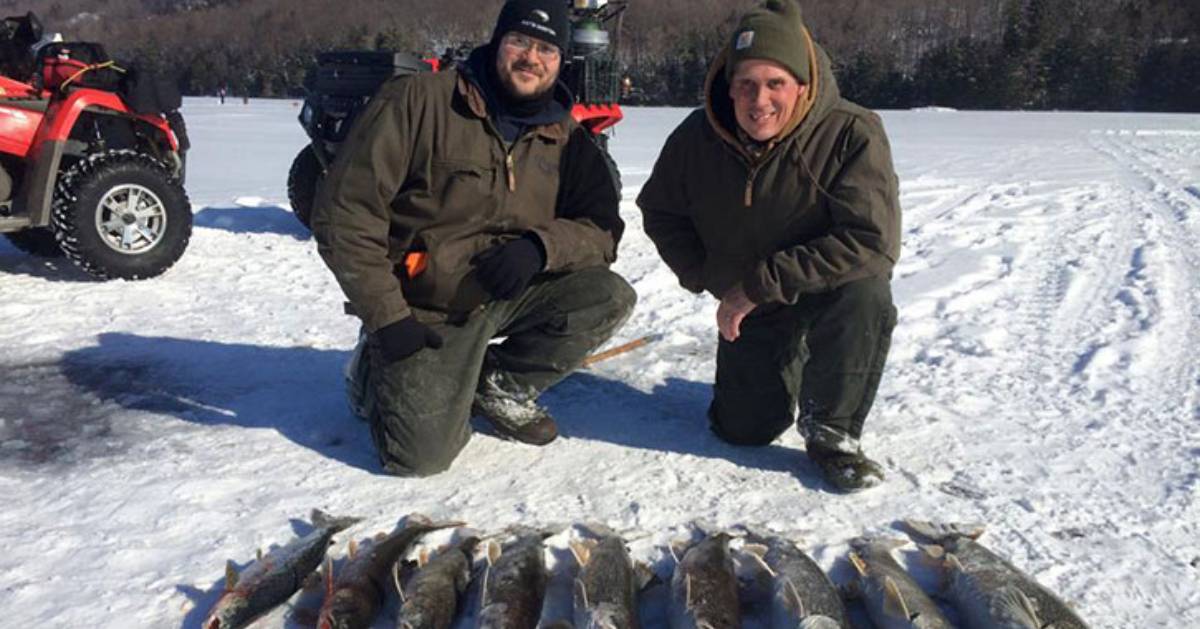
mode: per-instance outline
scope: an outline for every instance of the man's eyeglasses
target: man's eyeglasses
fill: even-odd
[[[558,47],[552,44],[540,41],[526,35],[518,33],[507,33],[502,39],[502,44],[516,52],[524,52],[533,50],[542,61],[546,62],[550,62],[559,58],[560,54]]]

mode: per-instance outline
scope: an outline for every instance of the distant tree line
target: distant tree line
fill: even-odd
[[[957,108],[1200,111],[1200,3],[1195,0],[807,0],[801,3],[814,38],[831,54],[844,95],[877,109],[938,105]],[[397,49],[438,56],[446,49],[486,40],[502,0],[45,0],[20,2],[0,0],[0,9],[10,15],[33,9],[50,29],[73,39],[103,42],[113,55],[174,74],[187,95],[212,94],[224,86],[232,95],[302,96],[304,74],[317,52],[335,48]],[[638,104],[690,106],[699,103],[708,64],[725,42],[739,14],[758,0],[630,0],[617,45],[618,59],[635,87],[630,100]]]

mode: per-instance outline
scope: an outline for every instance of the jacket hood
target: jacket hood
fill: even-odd
[[[776,138],[769,141],[772,147],[792,138],[809,134],[818,123],[827,116],[841,98],[830,58],[823,48],[814,42],[808,31],[804,29],[804,45],[809,46],[810,80],[808,87],[794,111],[792,118]],[[716,57],[710,67],[705,82],[705,108],[708,121],[714,132],[740,153],[752,160],[737,136],[738,125],[735,118],[732,100],[729,96],[729,82],[726,78],[726,67],[732,51],[731,45],[726,45]]]

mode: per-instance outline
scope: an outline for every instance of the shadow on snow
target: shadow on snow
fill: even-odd
[[[277,234],[291,236],[298,240],[305,240],[311,237],[309,230],[303,226],[289,209],[273,205],[261,206],[231,206],[227,207],[207,206],[196,212],[194,218],[194,225],[198,227],[217,229],[240,234]]]

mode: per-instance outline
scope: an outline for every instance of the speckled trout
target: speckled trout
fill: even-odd
[[[319,615],[317,629],[363,629],[371,625],[382,606],[387,592],[392,583],[393,567],[417,539],[430,531],[463,525],[459,522],[435,523],[422,515],[409,515],[401,528],[388,535],[365,542],[362,546],[352,545],[349,559],[337,575],[336,580],[329,583],[326,598]],[[333,579],[328,573],[326,579]]]
[[[750,532],[746,535],[742,553],[755,558],[767,574],[769,592],[764,598],[770,599],[771,629],[795,629],[799,627],[815,629],[849,629],[844,602],[840,593],[819,565],[791,541],[781,537]]]
[[[916,541],[935,544],[921,547],[943,571],[942,589],[946,597],[952,601],[969,629],[1087,629],[1087,625],[1065,602],[1007,561],[975,541],[983,532],[983,527],[953,524],[940,524],[908,519],[903,525]]]
[[[503,547],[493,541],[488,544],[487,565],[483,573],[481,590],[482,602],[477,621],[479,629],[533,629],[537,626],[545,593],[547,579],[543,547],[544,533],[524,533]]]
[[[360,518],[334,518],[319,510],[314,510],[311,515],[312,524],[316,527],[312,532],[258,558],[239,574],[231,561],[226,568],[226,588],[202,625],[203,629],[233,629],[246,626],[249,622],[283,602],[298,590],[321,563],[334,535],[360,521]]]
[[[470,581],[472,556],[479,539],[475,537],[468,537],[457,544],[440,550],[420,566],[403,590],[403,602],[398,614],[398,626],[402,629],[446,629],[452,624]]]
[[[738,629],[741,625],[737,581],[729,546],[730,536],[724,532],[707,537],[702,541],[690,547],[679,558],[672,577],[670,590],[669,621],[672,629]]]
[[[575,629],[635,629],[639,628],[638,607],[638,593],[651,575],[638,573],[623,539],[610,531],[594,526],[589,528],[600,533],[599,539],[574,540],[568,545],[580,566],[579,576],[574,581],[573,596]]]
[[[891,554],[891,550],[904,543],[896,540],[859,538],[852,541],[849,559],[856,572],[856,579],[848,591],[853,595],[860,597],[871,619],[879,629],[954,629],[934,602],[907,573]]]

